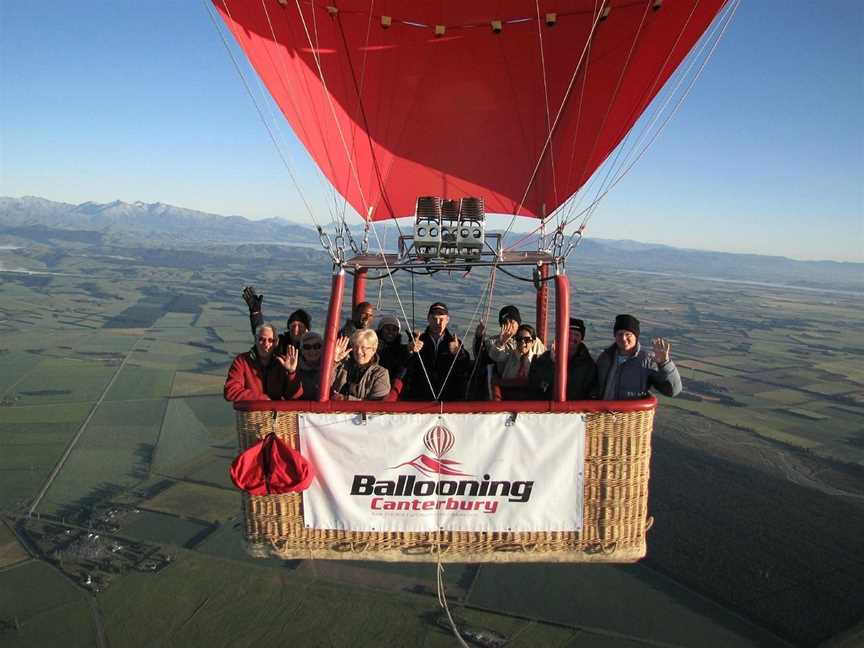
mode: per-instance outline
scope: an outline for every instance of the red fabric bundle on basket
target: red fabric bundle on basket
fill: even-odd
[[[237,457],[232,463],[230,470],[231,479],[236,486],[252,495],[279,494],[302,491],[308,488],[315,476],[314,467],[296,450],[292,448],[271,432],[263,439],[255,443]]]

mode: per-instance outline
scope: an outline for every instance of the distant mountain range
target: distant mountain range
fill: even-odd
[[[302,246],[317,245],[320,237],[314,228],[282,219],[251,220],[240,216],[221,216],[160,203],[126,202],[68,204],[29,196],[20,198],[0,197],[0,237],[43,242],[62,240],[92,244],[151,247],[195,247],[203,245],[263,243]],[[568,261],[571,274],[584,265],[593,270],[626,270],[676,274],[732,280],[742,280],[864,292],[864,264],[827,261],[799,261],[782,257],[702,251],[628,241],[585,239]]]

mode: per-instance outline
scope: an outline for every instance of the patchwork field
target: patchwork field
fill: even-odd
[[[17,255],[18,264],[59,274],[0,274],[0,510],[8,524],[0,526],[0,644],[13,646],[98,645],[101,635],[110,646],[243,646],[303,637],[309,645],[453,645],[454,637],[441,624],[434,566],[254,560],[243,552],[239,498],[226,473],[237,447],[234,413],[221,395],[229,360],[253,343],[241,287],[252,282],[264,295],[265,318],[282,326],[291,310],[304,307],[319,331],[325,318],[330,267],[324,255],[294,257],[286,248],[232,260],[203,251],[192,264],[179,253],[149,257],[128,249],[109,251],[123,262],[36,246]],[[666,335],[684,379],[685,393],[677,399],[662,398],[652,464],[649,559],[637,566],[447,566],[444,576],[453,612],[464,626],[498,632],[517,646],[816,646],[864,620],[859,583],[864,579],[864,423],[864,297],[616,271],[583,272],[570,267],[573,315],[587,320],[587,345],[595,355],[611,342],[611,321],[618,312],[632,312],[642,319],[643,340]],[[20,545],[12,532],[33,506],[35,515],[75,534],[101,533],[123,553],[130,543],[146,543],[172,558],[166,567],[128,559],[135,569],[115,571],[106,590],[86,584],[87,573],[62,572]],[[429,302],[441,300],[449,304],[454,331],[469,338],[479,317],[494,325],[499,306],[512,302],[533,323],[535,299],[530,285],[498,275],[490,306],[481,298],[490,276],[480,270],[465,277],[395,278],[409,322],[422,330]],[[367,295],[383,313],[401,314],[388,281],[369,285]]]

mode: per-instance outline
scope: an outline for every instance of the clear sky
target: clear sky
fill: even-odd
[[[113,0],[47,3],[27,0],[0,0],[0,196],[34,195],[71,203],[112,200],[162,202],[204,211],[258,218],[277,216],[309,222],[287,174],[200,0]],[[864,1],[743,0],[732,25],[684,105],[648,153],[606,199],[591,221],[588,236],[646,241],[701,249],[783,255],[795,258],[864,261]],[[282,125],[293,166],[320,220],[329,221],[324,192],[311,161]]]

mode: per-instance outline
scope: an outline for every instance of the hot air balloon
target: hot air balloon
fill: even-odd
[[[645,554],[651,422],[656,401],[566,403],[566,354],[557,361],[553,402],[329,403],[328,390],[346,270],[354,275],[354,305],[364,300],[369,269],[389,277],[396,270],[528,267],[535,271],[538,336],[545,340],[548,281],[554,281],[558,349],[568,347],[569,287],[564,267],[572,248],[573,199],[604,163],[617,156],[624,140],[707,30],[722,34],[736,4],[725,0],[477,0],[450,4],[431,0],[211,0],[217,13],[322,173],[357,213],[368,228],[389,218],[401,225],[398,252],[370,252],[365,244],[350,258],[321,233],[334,265],[318,402],[237,403],[241,445],[247,446],[276,427],[292,445],[303,447],[307,420],[340,412],[381,416],[475,416],[478,439],[486,424],[483,416],[502,422],[501,448],[509,447],[525,417],[555,416],[543,423],[556,431],[577,423],[584,426],[584,460],[577,469],[583,503],[577,524],[509,530],[507,526],[464,527],[462,519],[445,517],[453,497],[486,497],[495,516],[538,486],[530,479],[498,478],[496,464],[472,480],[427,482],[403,475],[392,479],[368,471],[346,485],[352,497],[371,497],[372,508],[434,496],[435,525],[377,528],[363,520],[354,528],[344,520],[316,519],[313,499],[302,499],[300,494],[246,497],[247,538],[276,548],[276,555],[385,560],[554,560],[635,561]],[[472,423],[423,422],[416,439],[438,458],[465,448]],[[539,244],[535,250],[508,244],[504,235],[487,232],[486,213],[536,219]],[[514,454],[542,453],[546,444],[528,440]],[[324,446],[305,448],[316,457],[330,456]],[[460,466],[468,471],[470,462],[459,454]],[[327,488],[334,488],[335,477],[327,476]],[[302,498],[315,498],[313,485]]]

